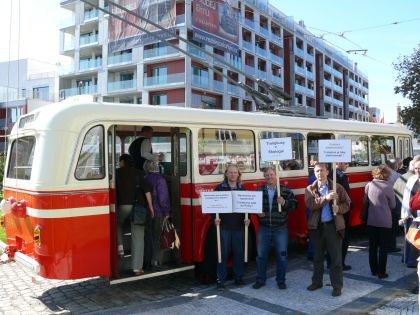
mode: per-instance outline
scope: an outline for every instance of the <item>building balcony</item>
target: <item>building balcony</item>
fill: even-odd
[[[306,87],[298,84],[295,84],[295,92],[302,94],[306,94]]]
[[[72,17],[63,18],[65,19],[60,19],[59,24],[59,28],[62,29],[70,27],[75,26],[75,16],[70,16]]]
[[[80,37],[80,43],[79,41],[80,47],[85,46],[91,45],[94,44],[98,44],[98,34],[93,34],[95,35],[85,35]]]
[[[271,77],[272,83],[278,86],[283,87],[283,81],[281,77],[276,76],[272,75]]]
[[[215,59],[213,59],[213,63],[217,65],[225,66],[225,64],[222,64],[224,63],[218,61]],[[226,56],[215,55],[218,57],[218,58],[224,60],[226,62],[227,62],[226,60]]]
[[[60,93],[60,100],[65,99],[72,96],[90,94],[96,94],[97,92],[97,85],[91,85],[87,86],[80,86],[82,87],[64,89],[60,90],[59,95]]]
[[[304,68],[300,67],[295,64],[295,73],[300,75],[304,77],[306,77],[306,70]]]
[[[316,108],[308,106],[305,107],[305,112],[310,115],[315,116],[316,116]]]
[[[330,81],[324,78],[324,87],[327,87],[332,89],[333,85],[334,84]]]
[[[228,92],[235,95],[239,96],[240,94],[240,88],[238,86],[228,83]]]
[[[162,46],[164,47],[160,47],[151,49],[144,50],[143,57],[143,59],[148,59],[153,58],[162,57],[170,55],[176,55],[180,54],[180,52],[174,48],[170,46]],[[191,52],[189,48],[188,50],[190,52]]]
[[[283,63],[283,58],[280,56],[275,55],[272,53],[270,53],[270,59],[279,65],[283,66],[284,62]]]
[[[348,93],[350,98],[355,99],[356,97],[356,96],[353,92],[349,91]]]
[[[245,25],[253,30],[255,29],[255,25],[254,21],[247,18],[244,18],[243,21],[244,25]]]
[[[306,69],[306,78],[310,79],[310,80],[314,81],[315,76],[314,73]]]
[[[96,69],[101,67],[102,63],[102,58],[98,58],[96,59],[80,60],[79,65],[79,71],[86,71]]]
[[[340,86],[334,83],[333,86],[334,91],[336,91],[340,93],[343,93],[343,87]]]
[[[249,52],[253,52],[252,43],[244,40],[243,39],[242,44],[243,48],[249,51]]]
[[[205,54],[203,52],[196,48],[191,46],[188,46],[188,52],[196,57],[201,59],[205,59]]]
[[[71,51],[75,49],[75,42],[74,37],[73,39],[69,39],[63,42],[62,47],[62,52]]]
[[[245,65],[244,68],[244,72],[245,72],[250,75],[255,75],[256,71],[255,67],[247,65]]]
[[[132,61],[132,53],[124,53],[126,54],[122,54],[111,56],[108,57],[108,66],[111,66],[126,63],[131,63]]]
[[[192,78],[192,85],[197,86],[195,87],[208,88],[209,86],[209,80],[208,76],[193,75]]]
[[[306,52],[305,53],[305,59],[309,61],[314,62],[315,60],[315,56],[310,54]]]
[[[267,80],[267,72],[264,70],[258,70],[257,75],[258,73],[258,78],[262,80]]]
[[[331,73],[332,73],[332,67],[326,64],[325,63],[323,67],[324,71]]]
[[[215,91],[222,92],[223,94],[224,90],[224,82],[222,81],[213,80],[213,88]]]
[[[267,38],[269,38],[269,35],[270,33],[268,29],[260,26],[259,29],[259,35],[262,35],[266,37]]]
[[[255,46],[256,52],[259,55],[266,58],[267,56],[267,50],[258,46]]]
[[[90,21],[98,18],[99,12],[99,10],[97,9],[93,9],[84,12],[84,22]]]
[[[108,82],[108,87],[107,85],[108,91],[109,93],[121,90],[134,89],[136,88],[136,80],[134,79],[132,80],[116,81],[112,82]]]
[[[354,86],[355,86],[355,82],[356,83],[353,79],[350,78],[348,79],[349,83],[350,84]]]
[[[369,92],[368,88],[362,85],[361,88],[361,89],[364,93],[368,94],[368,90]]]
[[[144,77],[144,86],[150,87],[151,86],[158,86],[172,84],[180,84],[185,82],[185,74],[183,73],[177,73],[175,74],[164,75],[160,76]]]
[[[295,55],[296,55],[304,59],[305,57],[305,52],[301,49],[297,47],[295,47],[294,51]]]
[[[60,65],[59,70],[59,75],[61,76],[70,75],[68,74],[73,74],[75,71],[75,65],[73,64],[69,64],[67,65]]]
[[[333,104],[333,98],[330,96],[324,95],[324,102],[326,103]]]
[[[333,68],[332,69],[332,73],[334,76],[335,77],[341,79],[343,78],[343,76],[342,72],[339,71]]]
[[[333,103],[334,105],[342,107],[343,105],[343,101],[335,98],[333,98]]]
[[[283,43],[282,39],[279,35],[271,33],[270,34],[269,39],[274,43],[282,47],[283,47]]]

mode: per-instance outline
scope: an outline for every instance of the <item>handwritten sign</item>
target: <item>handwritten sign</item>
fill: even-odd
[[[336,162],[351,162],[351,140],[319,140],[319,162],[329,163]]]
[[[232,196],[231,191],[215,191],[211,192],[201,192],[202,213],[232,213]]]
[[[289,160],[293,158],[292,151],[292,145],[291,138],[289,137],[287,138],[282,138],[262,139],[260,140],[261,148],[261,161],[276,161]]]
[[[262,191],[232,191],[233,201],[232,211],[236,213],[262,213]]]

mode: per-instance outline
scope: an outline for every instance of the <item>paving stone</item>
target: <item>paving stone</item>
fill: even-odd
[[[419,315],[419,299],[418,295],[411,294],[406,296],[398,298],[390,302],[368,314],[377,315],[392,315],[396,314],[413,315]]]

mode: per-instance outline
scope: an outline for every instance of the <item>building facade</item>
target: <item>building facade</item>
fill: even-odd
[[[231,67],[225,65],[174,37],[167,40],[196,56],[194,60],[161,41],[111,54],[108,50],[108,29],[109,15],[78,0],[66,0],[60,2],[68,17],[60,27],[60,53],[72,61],[60,68],[60,99],[79,94],[92,94],[102,101],[141,104],[164,105],[250,111],[256,110],[255,105],[249,93],[212,70],[215,68],[235,81],[244,83],[256,90],[266,94],[266,90],[254,81],[258,78],[288,93],[292,98],[291,103],[314,115],[368,121],[368,97],[369,85],[367,77],[358,69],[356,64],[310,33],[302,23],[297,23],[273,6],[259,1],[240,1],[235,3],[239,11],[239,54],[235,54],[193,41],[193,18],[191,1],[175,0],[176,34],[192,42],[227,62]],[[110,6],[106,0],[94,0],[95,4],[106,9]]]

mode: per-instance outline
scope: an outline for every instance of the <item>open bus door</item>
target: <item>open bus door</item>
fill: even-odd
[[[153,153],[159,156],[159,171],[167,183],[171,204],[171,218],[181,242],[181,246],[191,247],[187,242],[183,245],[183,231],[181,211],[181,182],[191,183],[191,175],[188,169],[187,155],[189,143],[189,129],[184,129],[153,126],[154,132],[152,140]],[[145,227],[144,249],[145,247],[144,262],[145,275],[133,276],[131,270],[131,242],[130,219],[125,220],[122,227],[123,235],[124,257],[118,257],[116,249],[116,229],[118,210],[115,205],[115,210],[111,218],[111,268],[113,277],[111,284],[133,281],[193,269],[193,265],[182,265],[181,249],[170,249],[161,251],[161,266],[149,266],[151,251],[151,244],[153,240],[152,223]],[[115,176],[111,176],[111,170],[115,171],[118,166],[118,158],[123,153],[128,153],[129,145],[138,136],[138,132],[142,126],[116,126],[109,129],[108,138],[109,142],[108,149],[110,176],[110,187],[115,197]]]

